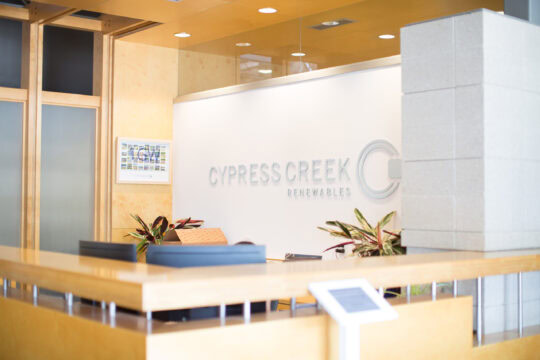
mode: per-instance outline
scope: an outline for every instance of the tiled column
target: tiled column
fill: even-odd
[[[477,11],[407,26],[401,30],[403,98],[403,147],[402,211],[403,243],[410,248],[489,251],[540,247],[540,27],[525,21],[486,10]],[[500,331],[504,328],[515,328],[515,316],[510,316],[517,302],[512,292],[515,285],[513,278],[501,276],[485,279],[485,306],[486,332]],[[533,274],[523,281],[527,292],[525,310],[534,323],[540,322],[540,276]]]

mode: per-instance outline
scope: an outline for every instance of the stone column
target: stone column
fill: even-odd
[[[540,27],[525,21],[486,10],[477,11],[406,26],[401,31],[403,99],[402,119],[403,143],[402,213],[403,243],[410,248],[491,251],[540,247]],[[515,275],[485,278],[485,309],[486,333],[516,328],[517,296]],[[539,324],[540,320],[540,273],[529,273],[524,277],[525,325]],[[464,290],[471,287],[464,283]]]

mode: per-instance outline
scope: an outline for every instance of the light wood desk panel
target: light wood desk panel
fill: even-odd
[[[409,284],[423,284],[435,281],[448,281],[474,278],[482,276],[540,270],[540,249],[531,250],[485,253],[473,252],[456,252],[372,258],[352,258],[343,260],[278,263],[180,269],[150,265],[15,248],[0,246],[0,276],[24,283],[32,284],[62,292],[71,292],[77,295],[97,300],[114,301],[118,305],[144,311],[164,310],[237,303],[247,300],[256,301],[309,295],[308,286],[309,282],[360,277],[367,279],[375,287],[394,287]]]
[[[80,316],[71,316],[55,307],[35,306],[28,302],[8,298],[0,297],[0,348],[0,358],[4,360],[61,360],[65,359],[76,360],[142,360],[146,359],[146,342],[144,333],[112,327],[107,323],[103,323]]]
[[[313,309],[300,309],[293,318],[288,311],[254,315],[250,324],[244,324],[240,317],[228,318],[226,326],[221,326],[218,319],[169,324],[153,320],[151,328],[143,317],[117,312],[115,325],[111,326],[110,318],[97,307],[75,303],[71,316],[67,313],[62,299],[43,295],[39,298],[39,306],[33,306],[30,293],[14,289],[7,297],[0,296],[0,338],[0,358],[11,360],[27,359],[58,360],[68,359],[139,360],[213,359],[234,360],[273,360],[277,359],[312,360],[334,359],[338,339],[335,324],[328,316]],[[469,359],[472,346],[472,319],[470,315],[473,300],[469,297],[441,299],[435,302],[425,300],[407,304],[397,302],[394,306],[400,317],[396,320],[382,323],[363,325],[358,343],[361,349],[362,359],[432,359],[442,352],[449,359]]]

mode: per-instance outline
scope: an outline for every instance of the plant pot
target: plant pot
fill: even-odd
[[[398,288],[389,288],[385,289],[384,299],[385,298],[394,298],[400,296],[395,294],[401,294],[401,287],[396,287]],[[387,291],[391,292],[393,293],[386,293]]]

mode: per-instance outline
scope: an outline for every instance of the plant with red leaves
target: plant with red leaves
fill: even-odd
[[[192,229],[200,227],[205,222],[202,220],[192,220],[191,218],[181,219],[174,223],[169,224],[167,218],[163,216],[158,216],[150,226],[144,222],[140,216],[131,214],[131,217],[136,220],[141,227],[136,229],[135,232],[130,232],[124,236],[130,236],[138,240],[137,249],[138,256],[145,254],[147,249],[150,244],[161,245],[168,231],[179,229]]]

